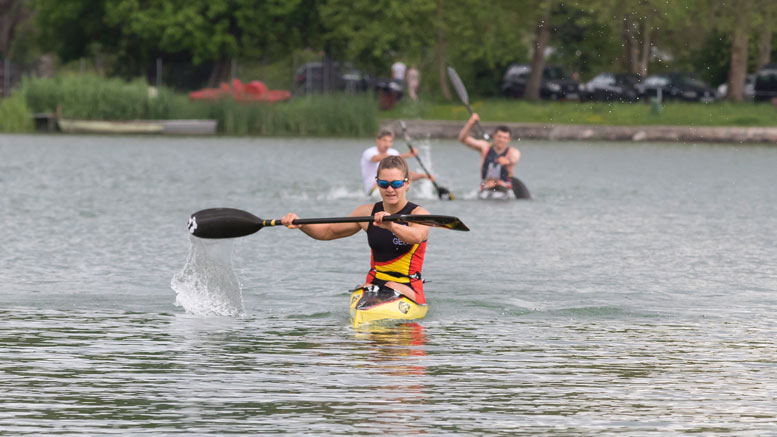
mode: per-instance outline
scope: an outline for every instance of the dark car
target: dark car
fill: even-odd
[[[557,66],[548,65],[544,67],[540,88],[540,95],[541,99],[560,100],[564,99],[577,100],[579,97],[579,83],[567,76],[563,69]],[[504,77],[502,87],[502,94],[507,97],[520,98],[524,97],[527,82],[531,71],[531,66],[524,64],[514,64],[509,67]]]
[[[657,97],[660,89],[661,100],[674,100],[692,102],[711,102],[716,100],[716,91],[708,85],[687,73],[676,73],[665,73],[648,76],[643,82],[637,85],[637,89],[639,90],[640,98],[647,100],[652,97]]]
[[[743,96],[744,100],[751,101],[754,99],[755,91],[755,74],[747,74],[745,83]],[[717,97],[720,99],[725,99],[727,95],[728,82],[719,85],[717,89]]]
[[[350,63],[330,62],[309,62],[303,65],[296,70],[294,82],[294,94],[303,94],[340,91],[351,92],[363,92],[370,89],[370,78],[354,67]]]
[[[604,72],[597,75],[585,84],[581,86],[581,100],[633,102],[639,99],[639,93],[637,86],[640,82],[641,78],[639,74],[625,73],[608,73]]]
[[[770,101],[775,98],[777,98],[777,63],[773,64],[767,64],[761,67],[756,74],[754,90],[754,98],[756,102]]]

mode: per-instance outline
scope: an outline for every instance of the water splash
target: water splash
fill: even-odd
[[[413,182],[413,197],[420,199],[435,199],[438,197],[435,189],[432,183],[427,179],[423,179]],[[431,156],[431,145],[428,139],[427,139],[416,145],[419,152],[419,157],[430,174],[434,175],[433,164]],[[425,174],[424,170],[413,157],[407,161],[411,170],[417,173]]]
[[[232,267],[232,259],[233,239],[210,240],[189,236],[191,244],[190,249],[186,263],[181,271],[174,275],[171,281],[171,287],[176,293],[176,305],[183,307],[187,313],[206,316],[222,316],[239,317],[245,315],[245,308],[239,283]]]

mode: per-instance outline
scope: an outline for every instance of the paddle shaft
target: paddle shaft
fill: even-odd
[[[416,152],[415,157],[421,167],[437,191],[438,195],[441,195],[441,191],[439,186],[437,184],[432,178],[430,173],[424,165],[417,153]],[[401,122],[401,126],[403,131],[403,135],[406,143],[410,151],[415,154],[414,148],[410,141],[406,130],[406,126],[404,122]]]
[[[489,136],[478,120],[477,122],[476,120],[476,125],[480,133],[483,138],[487,139],[490,137]],[[468,102],[463,102],[471,116],[472,114],[473,116],[473,112]]]
[[[374,216],[354,216],[352,217],[313,218],[296,219],[291,222],[295,225],[316,224],[345,223],[374,222]],[[383,217],[383,221],[414,221],[413,218],[419,215],[410,216],[403,214],[396,214],[394,215],[388,215]],[[261,223],[263,227],[274,226],[282,226],[281,219],[272,219],[270,220],[262,219]]]
[[[420,158],[421,157],[415,156],[419,164],[426,174],[438,193],[439,195],[440,191],[440,188],[434,180],[432,180],[430,172],[428,171],[422,162]],[[413,152],[414,148],[408,141],[407,145],[411,152]]]

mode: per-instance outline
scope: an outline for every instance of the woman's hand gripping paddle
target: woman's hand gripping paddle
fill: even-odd
[[[188,229],[191,234],[197,237],[211,239],[235,238],[250,235],[267,226],[282,226],[281,219],[264,220],[248,212],[231,208],[213,208],[199,211],[191,215],[188,224]],[[429,226],[461,231],[469,231],[466,225],[457,217],[438,215],[404,214],[396,214],[382,217],[384,221],[410,222]],[[292,223],[296,225],[309,224],[370,222],[375,219],[371,216],[357,216],[355,217],[343,217],[296,219]]]

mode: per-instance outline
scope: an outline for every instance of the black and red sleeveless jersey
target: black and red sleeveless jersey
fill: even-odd
[[[423,304],[425,300],[423,293],[423,281],[421,277],[421,273],[427,241],[417,244],[409,244],[404,242],[391,232],[385,229],[375,226],[370,222],[367,228],[368,241],[371,249],[371,269],[367,276],[366,283],[375,283],[375,279],[381,282],[393,281],[399,283],[408,284],[416,293],[416,303]],[[409,202],[396,214],[411,214],[418,205]],[[374,206],[371,215],[384,210],[382,202],[377,202]],[[395,223],[407,226],[407,223],[397,222]]]

